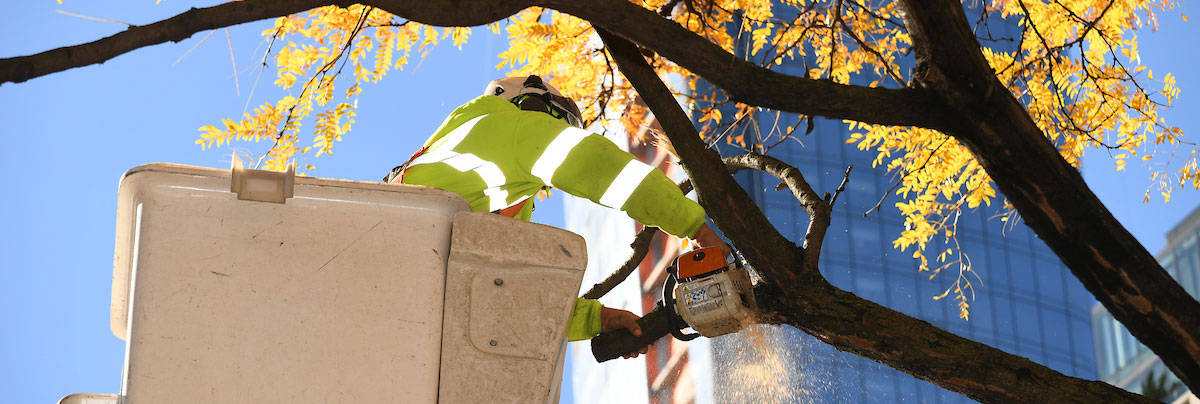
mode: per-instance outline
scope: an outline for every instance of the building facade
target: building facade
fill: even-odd
[[[1178,379],[1170,372],[1156,355],[1135,339],[1123,325],[1115,320],[1107,310],[1097,303],[1091,313],[1099,375],[1103,381],[1133,392],[1143,393],[1143,385],[1151,374],[1166,375],[1167,385],[1178,383]],[[1164,269],[1194,298],[1200,297],[1200,245],[1197,241],[1200,236],[1200,209],[1199,207],[1167,233],[1167,245],[1156,257]],[[1181,384],[1168,399],[1174,399],[1186,394]]]

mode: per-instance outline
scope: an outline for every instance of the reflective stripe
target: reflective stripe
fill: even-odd
[[[442,139],[440,145],[431,145],[439,149],[449,151],[458,146],[478,122],[488,115],[481,115],[465,122],[453,130]]]
[[[484,194],[489,197],[489,206],[488,211],[492,212],[506,208],[512,205],[506,202],[508,197],[508,191],[495,187],[491,187],[484,190]]]
[[[507,202],[508,192],[500,188],[506,183],[506,178],[501,170],[496,164],[484,160],[470,153],[458,153],[453,150],[469,135],[474,126],[487,115],[481,115],[462,124],[453,130],[433,145],[435,148],[413,160],[409,167],[423,164],[444,163],[461,172],[471,171],[479,175],[488,187],[483,192],[489,199],[489,210],[503,209],[508,206]]]
[[[441,139],[430,146],[430,150],[424,154],[413,160],[410,166],[440,162],[452,157],[455,153],[452,150],[459,145],[471,131],[478,122],[488,115],[481,115],[464,123],[453,130]]]
[[[461,172],[471,171],[480,176],[487,186],[483,193],[489,197],[489,211],[493,211],[510,206],[507,202],[508,192],[500,188],[506,184],[506,178],[501,170],[496,164],[482,159],[471,153],[458,153],[450,152],[438,154],[447,156],[438,162],[442,162]],[[421,164],[428,164],[434,162],[424,162]]]
[[[557,169],[561,166],[572,149],[591,133],[581,129],[573,127],[568,127],[558,134],[534,164],[531,171],[534,176],[542,180],[544,184],[554,186],[552,182],[552,178]]]
[[[629,161],[618,175],[609,186],[599,201],[600,204],[614,208],[621,209],[625,203],[637,187],[642,181],[654,168],[635,159]]]

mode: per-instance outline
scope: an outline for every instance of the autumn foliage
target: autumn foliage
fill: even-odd
[[[1145,197],[1169,198],[1172,190],[1185,186],[1200,187],[1195,144],[1183,142],[1181,130],[1166,123],[1160,115],[1180,94],[1173,75],[1143,66],[1138,53],[1138,33],[1157,24],[1157,13],[1172,7],[1170,0],[969,0],[964,3],[991,68],[1068,162],[1078,167],[1085,152],[1109,153],[1120,171],[1131,159],[1155,167]],[[275,84],[292,94],[272,103],[265,103],[238,120],[224,119],[220,125],[202,127],[198,145],[216,147],[240,141],[272,142],[261,166],[281,171],[301,154],[328,155],[353,125],[357,96],[391,71],[401,69],[442,41],[461,46],[472,34],[472,28],[434,28],[365,5],[343,7],[330,6],[276,19],[274,27],[263,32],[272,43],[264,58],[274,62]],[[767,0],[653,0],[633,2],[673,20],[736,56],[768,68],[787,69],[789,74],[848,84],[897,88],[908,86],[913,76],[913,45],[896,2],[873,0],[773,1]],[[931,278],[945,270],[957,273],[940,298],[952,296],[966,320],[975,284],[969,254],[956,246],[956,217],[963,211],[999,203],[999,226],[1010,225],[1018,218],[1011,205],[997,199],[996,186],[969,150],[952,137],[930,129],[876,125],[847,121],[851,134],[843,141],[875,156],[874,164],[892,173],[900,200],[894,206],[906,220],[892,244],[911,253]],[[539,74],[579,102],[586,123],[622,124],[628,133],[638,134],[648,111],[635,103],[636,96],[587,22],[558,11],[530,8],[485,28],[511,40],[497,67],[511,75]],[[795,134],[809,117],[779,118],[780,113],[733,102],[718,90],[698,85],[699,76],[646,50],[653,67],[679,97],[687,100],[706,140],[760,152]],[[733,128],[762,122],[783,122],[749,140]]]

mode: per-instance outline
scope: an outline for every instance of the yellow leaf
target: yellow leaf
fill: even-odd
[[[1190,21],[1188,17],[1184,14],[1181,13],[1181,15],[1182,19],[1186,22]],[[60,4],[61,4],[61,0],[60,0]]]

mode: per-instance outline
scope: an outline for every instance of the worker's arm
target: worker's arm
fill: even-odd
[[[624,310],[605,307],[597,300],[577,298],[575,306],[568,324],[567,337],[569,341],[574,341],[590,339],[602,332],[607,332],[619,329],[626,329],[635,336],[640,336],[642,332],[637,322],[639,317],[634,313]],[[646,353],[648,346],[638,351],[632,352],[624,357],[628,358],[636,357],[642,353]]]
[[[590,339],[601,332],[602,328],[601,317],[601,312],[604,307],[599,301],[580,298],[576,298],[575,305],[568,322],[567,335],[568,341],[577,341]]]
[[[514,135],[520,162],[527,168],[535,180],[597,203],[625,211],[630,217],[646,225],[658,227],[668,234],[683,238],[691,238],[705,225],[704,210],[694,201],[685,197],[676,184],[660,171],[639,161],[604,137],[568,125],[545,114],[529,113],[523,116]]]

